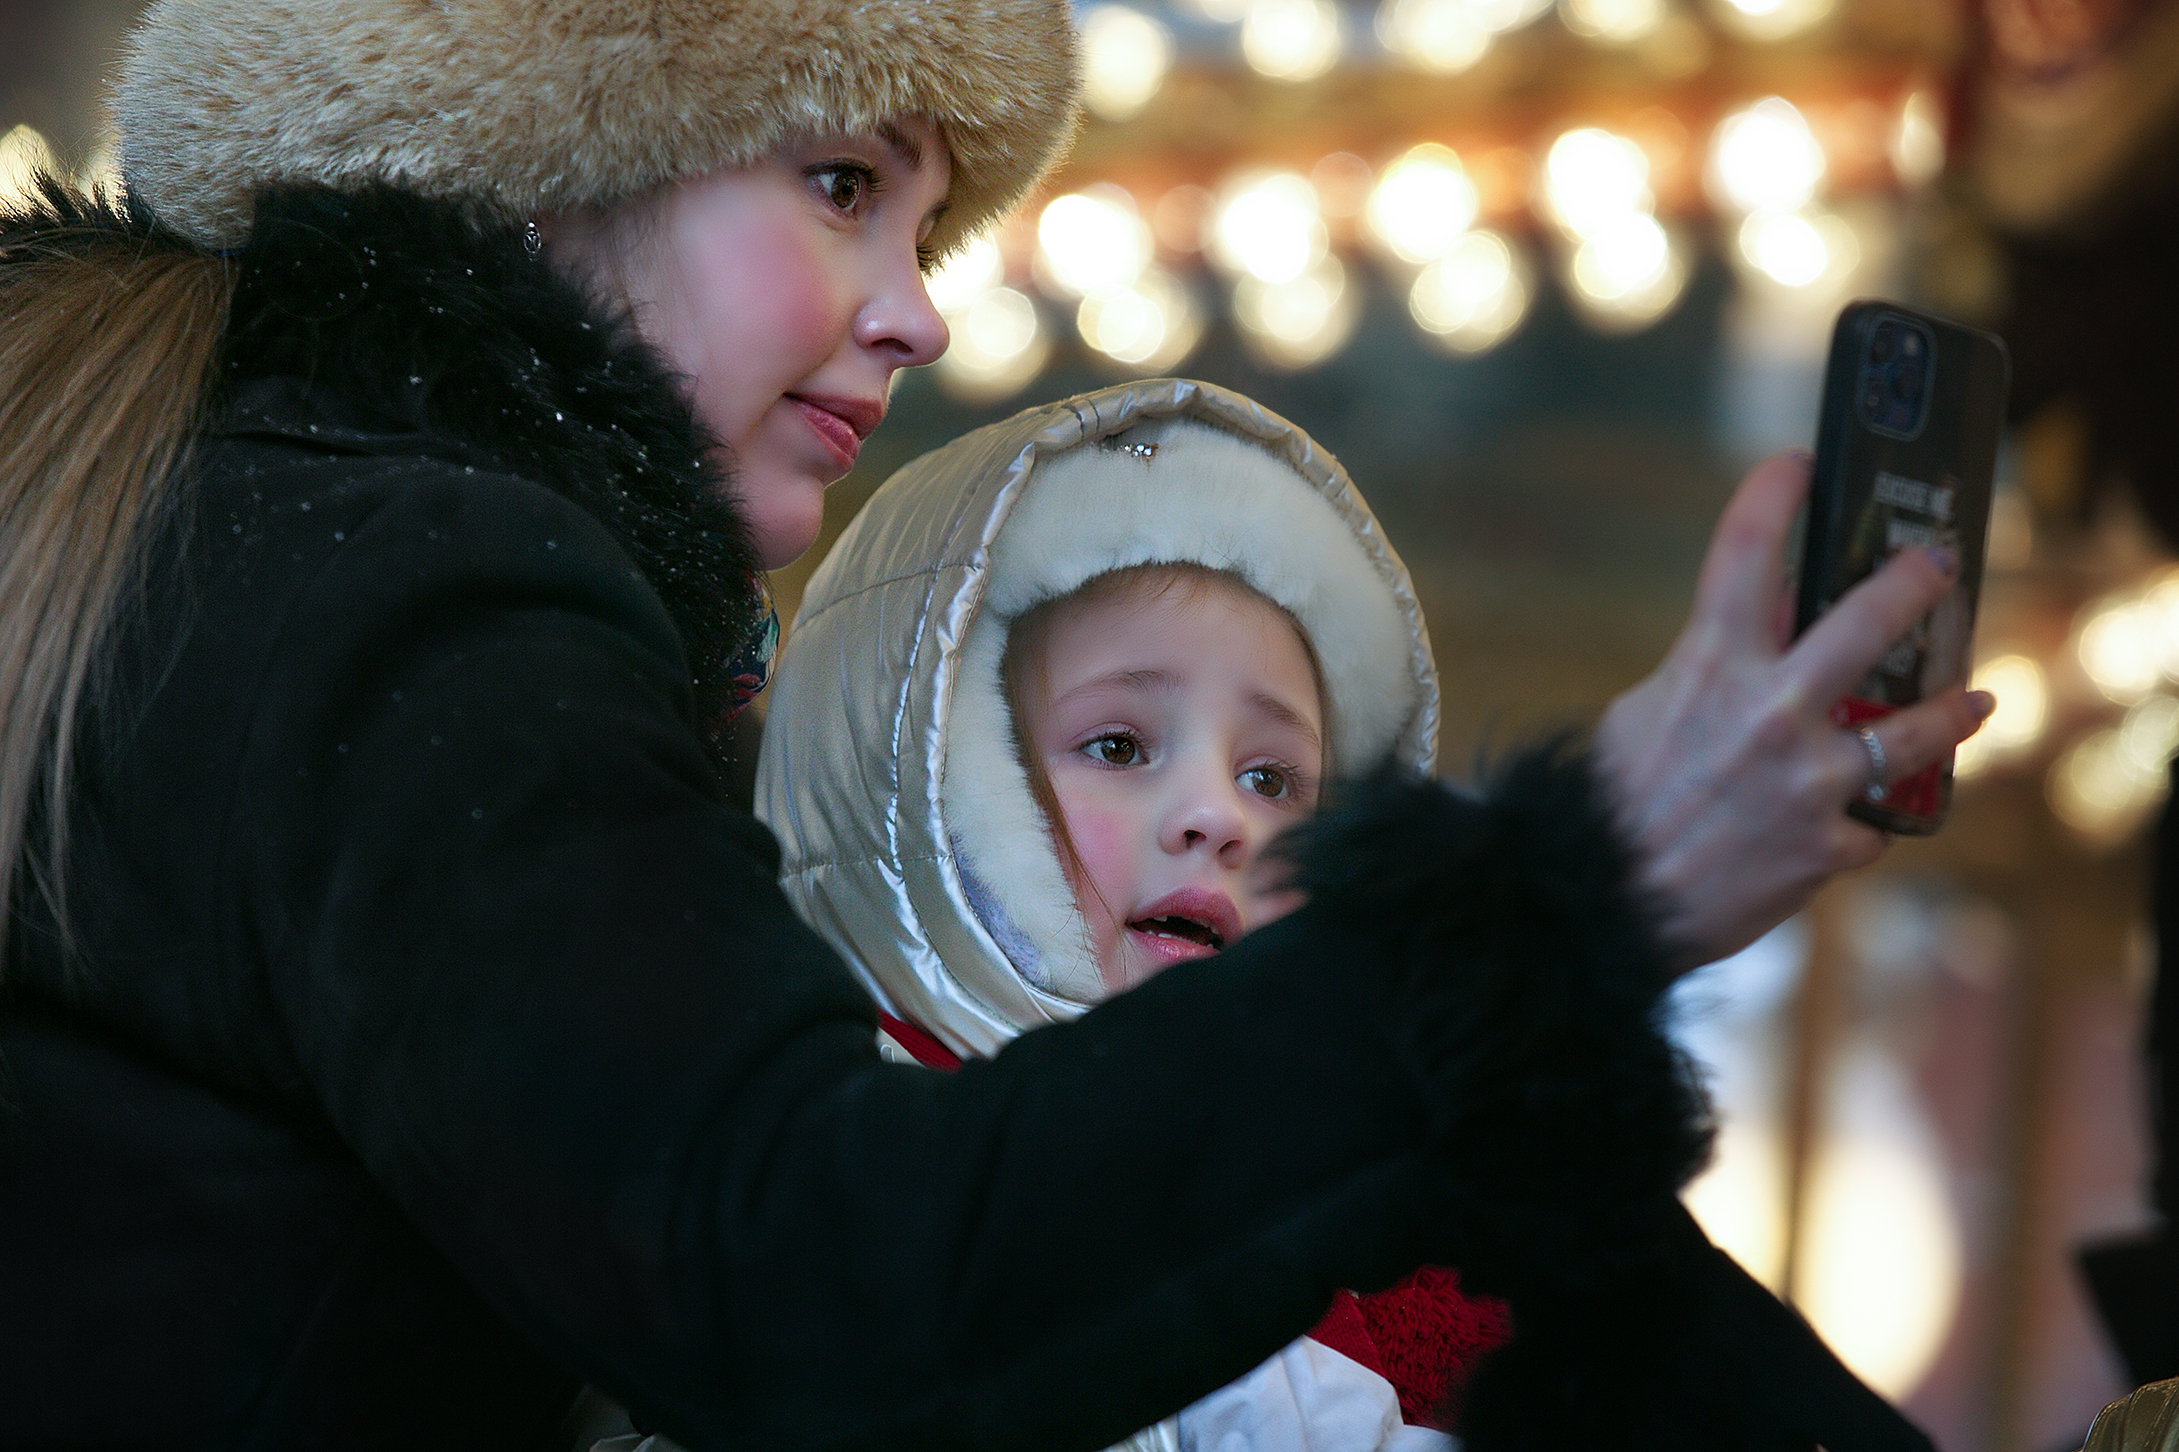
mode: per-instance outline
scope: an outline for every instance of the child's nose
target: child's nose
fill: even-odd
[[[1232,783],[1222,781],[1193,783],[1168,816],[1160,845],[1173,854],[1205,853],[1227,868],[1244,867],[1250,852],[1249,819],[1241,809]]]

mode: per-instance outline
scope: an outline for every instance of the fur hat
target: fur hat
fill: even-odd
[[[168,227],[215,249],[239,244],[251,225],[254,194],[267,184],[389,182],[431,196],[477,202],[514,219],[577,205],[609,205],[663,183],[757,160],[795,132],[868,129],[894,115],[924,116],[942,130],[955,165],[951,196],[931,244],[944,251],[1022,197],[1063,148],[1074,124],[1079,57],[1066,0],[156,0],[127,46],[115,103],[128,188]]]

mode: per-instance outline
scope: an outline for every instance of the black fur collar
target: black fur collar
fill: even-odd
[[[688,650],[700,723],[715,737],[729,711],[729,667],[768,613],[749,533],[711,460],[714,441],[691,412],[661,360],[618,318],[524,249],[514,228],[388,187],[352,193],[293,187],[261,196],[255,228],[241,253],[214,420],[223,401],[296,381],[320,420],[367,433],[423,435],[496,460],[500,467],[554,488],[598,518],[630,552],[674,617]]]

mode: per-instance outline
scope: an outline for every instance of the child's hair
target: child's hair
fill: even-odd
[[[1097,574],[1073,590],[1030,607],[1010,624],[1000,664],[1000,682],[1011,720],[1017,755],[1036,803],[1046,819],[1070,881],[1086,885],[1093,896],[1098,891],[1083,866],[1047,770],[1025,731],[1029,704],[1048,690],[1048,644],[1052,628],[1064,610],[1126,600],[1143,606],[1172,597],[1185,602],[1222,589],[1266,606],[1288,625],[1308,662],[1323,723],[1321,760],[1333,761],[1329,708],[1322,667],[1311,638],[1296,617],[1236,573],[1186,560],[1130,566]]]

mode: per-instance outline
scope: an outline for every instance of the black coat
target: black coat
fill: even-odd
[[[72,792],[67,928],[20,893],[0,1033],[0,1447],[544,1447],[583,1377],[690,1446],[1097,1448],[1238,1374],[1313,1322],[1336,1286],[1372,1288],[1433,1257],[1493,1289],[1574,1288],[1599,1266],[1642,1263],[1703,1143],[1696,1096],[1653,1024],[1660,960],[1580,758],[1531,754],[1481,801],[1384,784],[1317,829],[1312,905],[1229,950],[948,1077],[878,1061],[871,1005],[779,894],[769,833],[722,802],[706,742],[723,699],[720,669],[751,624],[747,551],[692,420],[652,358],[498,229],[405,196],[271,196],[245,254],[215,410],[113,661]],[[1702,1444],[1685,1422],[1656,1445]]]

